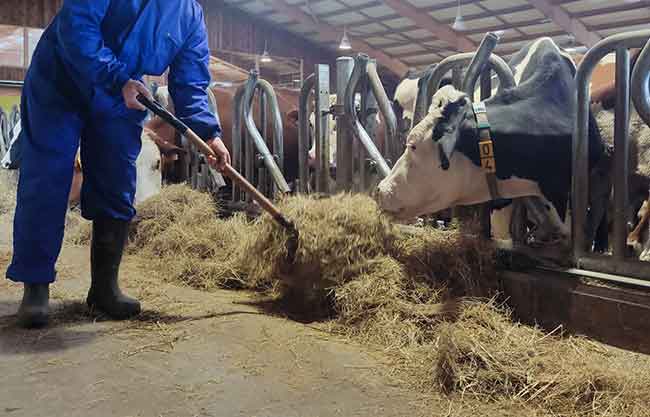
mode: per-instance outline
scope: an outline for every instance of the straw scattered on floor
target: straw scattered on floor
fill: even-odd
[[[210,197],[176,185],[141,206],[132,235],[132,251],[146,259],[167,279],[206,289],[218,287],[253,289],[277,294],[290,308],[314,311],[331,319],[327,325],[334,332],[380,347],[394,360],[395,376],[423,390],[445,392],[458,402],[470,397],[492,402],[517,403],[546,415],[587,416],[647,416],[650,409],[650,376],[644,367],[621,370],[618,356],[599,345],[579,338],[562,335],[560,329],[550,334],[513,322],[508,311],[494,301],[496,275],[492,248],[480,240],[467,237],[455,230],[405,229],[394,225],[381,214],[372,200],[360,195],[338,195],[324,200],[297,196],[280,203],[281,210],[296,223],[301,236],[294,264],[287,262],[286,232],[265,215],[254,221],[237,216],[228,220],[217,219],[215,206]]]

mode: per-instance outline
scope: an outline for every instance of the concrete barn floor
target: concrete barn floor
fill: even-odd
[[[125,260],[123,273],[127,280],[127,291],[142,298],[145,312],[138,320],[123,322],[104,321],[88,314],[83,302],[89,279],[88,248],[65,247],[58,266],[59,279],[52,289],[53,323],[44,330],[27,331],[14,327],[13,316],[19,304],[22,287],[0,279],[0,415],[13,417],[64,416],[257,416],[261,417],[356,416],[417,416],[426,411],[418,395],[400,389],[385,377],[387,369],[381,362],[377,353],[349,344],[309,326],[264,314],[250,304],[250,294],[224,291],[209,293],[164,284],[132,259]],[[0,268],[4,276],[10,250],[10,226],[6,219],[0,223]],[[428,415],[439,415],[430,408],[426,407]]]

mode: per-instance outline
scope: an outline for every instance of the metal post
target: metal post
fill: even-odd
[[[397,121],[392,104],[385,91],[377,73],[376,60],[371,60],[368,65],[367,69],[368,79],[373,92],[374,98],[378,107],[382,114],[386,129],[385,142],[380,148],[381,153],[386,157],[394,164],[397,159],[402,155],[403,149],[399,140],[397,129]]]
[[[263,90],[259,90],[259,123],[262,140],[268,145],[267,130],[267,120],[266,113],[267,109],[265,92]],[[271,191],[268,182],[268,178],[266,169],[262,163],[257,159],[258,155],[256,153],[256,162],[258,162],[258,189],[268,197],[272,198]],[[271,145],[271,153],[274,154],[274,149]]]
[[[487,100],[491,95],[492,90],[491,73],[490,65],[480,74],[480,97],[481,101]],[[481,231],[484,238],[489,239],[491,238],[491,217],[489,204],[482,204],[480,207],[480,215]],[[470,97],[474,97],[473,93]]]
[[[607,54],[620,48],[636,48],[644,46],[650,37],[650,29],[610,36],[599,42],[586,53],[577,70],[575,80],[576,80],[577,94],[572,153],[573,158],[572,169],[572,233],[574,257],[579,265],[589,249],[586,231],[588,226],[593,229],[593,225],[587,225],[590,182],[589,177],[589,155],[588,150],[590,95],[589,89],[591,77],[596,66]],[[621,173],[615,172],[615,176]]]
[[[316,78],[314,82],[315,93],[315,122],[316,174],[316,191],[320,193],[329,193],[329,180],[330,154],[329,131],[328,127],[329,119],[329,86],[330,82],[329,69],[329,65],[316,64],[314,73]]]
[[[369,135],[377,146],[377,117],[379,108],[377,99],[372,88],[372,82],[369,75],[362,97],[361,106],[362,104],[362,113],[364,122],[364,126]],[[368,182],[368,164],[370,161],[368,160],[367,153],[363,147],[360,147],[360,184],[362,191],[366,191],[370,185]],[[389,140],[389,138],[385,136],[384,141]],[[374,65],[374,60],[370,62]]]
[[[299,127],[298,150],[299,174],[299,192],[303,193],[307,193],[309,189],[309,178],[308,155],[310,147],[310,131],[309,120],[310,94],[314,86],[315,80],[315,75],[311,74],[303,81],[300,94],[299,103]]]
[[[458,66],[452,68],[452,84],[457,90],[461,90],[462,88],[463,76],[463,72],[462,67]]]
[[[615,182],[614,187],[614,231],[613,254],[616,259],[624,259],[627,245],[627,213],[629,188],[628,180],[629,168],[628,164],[629,146],[629,115],[630,93],[630,55],[627,48],[618,48],[616,52],[616,97],[614,143],[615,150],[614,161]]]
[[[24,68],[28,68],[30,63],[30,56],[29,45],[30,47],[29,38],[29,30],[27,27],[23,27],[23,34],[24,64]]]
[[[354,66],[354,59],[351,57],[338,57],[337,62],[337,116],[336,120],[337,130],[337,173],[336,177],[337,191],[350,191],[352,179],[352,133],[348,126],[347,117],[342,111],[344,104],[345,94]]]
[[[241,172],[245,172],[244,152],[245,144],[242,135],[243,95],[244,91],[244,86],[240,86],[237,90],[233,99],[232,126],[232,136],[233,158],[234,168]],[[240,187],[233,183],[232,190],[233,191],[232,198],[234,202],[240,202],[242,197]]]

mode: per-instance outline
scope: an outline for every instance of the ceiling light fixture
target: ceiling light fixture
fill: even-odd
[[[466,27],[463,16],[462,17],[461,4],[461,0],[458,0],[457,13],[454,22],[452,26],[452,29],[456,31],[463,31],[467,28]]]
[[[267,41],[265,41],[265,45],[263,53],[260,58],[260,62],[263,63],[269,63],[273,61],[268,51],[267,46]]]
[[[347,30],[344,26],[344,29],[343,36],[341,40],[338,48],[341,50],[348,50],[352,49],[352,46],[347,34]]]

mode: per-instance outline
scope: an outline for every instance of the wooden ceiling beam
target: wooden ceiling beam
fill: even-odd
[[[406,1],[398,0],[384,0],[385,4],[392,9],[399,15],[413,21],[420,28],[428,31],[437,38],[447,43],[453,48],[459,51],[465,52],[474,51],[476,47],[475,43],[465,36],[455,31],[450,27],[436,20],[427,13],[424,13]]]
[[[338,43],[342,34],[342,30],[324,23],[316,23],[310,16],[294,5],[289,4],[284,0],[265,0],[264,2],[271,5],[274,9],[297,21],[314,27],[318,33],[321,41]],[[350,36],[350,40],[354,49],[358,51],[363,52],[376,59],[379,64],[384,66],[399,76],[404,75],[408,70],[408,66],[383,52],[374,48],[364,41],[355,37]]]
[[[587,46],[591,47],[601,40],[600,36],[592,32],[579,20],[571,17],[569,13],[564,10],[560,6],[553,3],[549,0],[528,0],[529,3],[560,27],[567,32],[574,35],[577,42]]]

